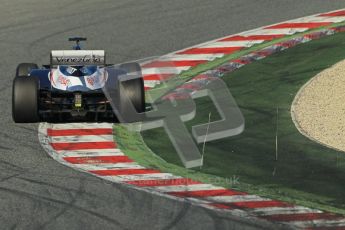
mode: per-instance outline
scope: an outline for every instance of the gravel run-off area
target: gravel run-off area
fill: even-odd
[[[327,146],[338,150],[345,151],[345,59],[318,74],[303,86],[295,97],[291,110],[292,118],[296,126],[302,134],[315,141]]]

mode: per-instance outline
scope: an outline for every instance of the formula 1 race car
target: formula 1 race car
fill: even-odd
[[[105,54],[104,50],[81,50],[80,41],[85,41],[86,38],[75,37],[68,40],[77,42],[72,50],[63,50],[51,51],[50,61],[50,65],[43,65],[40,69],[36,64],[30,63],[22,63],[18,65],[13,83],[12,100],[12,112],[13,120],[17,123],[29,123],[45,121],[54,122],[85,121],[109,121],[118,122],[120,115],[126,117],[125,111],[133,111],[137,113],[141,113],[145,111],[145,103],[144,84],[142,79],[140,66],[136,63],[128,63],[117,66],[105,63]]]

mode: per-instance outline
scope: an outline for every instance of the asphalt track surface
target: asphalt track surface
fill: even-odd
[[[65,40],[70,36],[88,36],[87,49],[106,49],[108,62],[117,63],[163,54],[227,35],[286,20],[345,7],[345,1],[335,0],[210,0],[147,0],[143,1],[123,0],[99,0],[54,1],[34,0],[0,0],[0,104],[1,109],[0,148],[0,229],[230,229],[234,227],[232,220],[222,213],[208,210],[185,203],[134,190],[127,187],[107,182],[93,176],[79,172],[61,165],[49,157],[40,147],[37,135],[37,124],[14,124],[11,117],[11,89],[16,65],[21,62],[32,62],[43,64],[49,62],[49,51],[53,49],[68,49],[71,45]]]

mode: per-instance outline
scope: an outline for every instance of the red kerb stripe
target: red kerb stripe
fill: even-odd
[[[182,60],[180,61],[155,61],[144,65],[143,68],[151,68],[168,67],[176,67],[191,66],[195,66],[206,62],[206,60]]]
[[[53,149],[58,151],[61,150],[74,150],[93,149],[111,149],[116,148],[116,146],[115,142],[78,142],[74,143],[70,142],[72,143],[51,143],[51,145]]]
[[[134,161],[129,158],[130,157],[124,156],[94,156],[90,157],[64,157],[63,159],[68,162],[74,164],[90,164],[109,163],[129,163]]]
[[[170,196],[171,195],[182,197],[199,197],[218,196],[226,196],[241,195],[245,195],[246,193],[233,190],[224,189],[220,189],[218,190],[208,190],[190,191],[185,191],[173,192],[169,192]]]
[[[48,136],[68,136],[95,135],[112,135],[113,133],[113,129],[111,128],[104,128],[86,129],[54,129],[48,128],[47,131]]]
[[[254,201],[236,202],[229,204],[235,208],[256,208],[273,207],[291,207],[294,205],[285,202],[270,200],[266,201]]]
[[[160,171],[151,169],[111,169],[108,170],[92,170],[88,172],[90,172],[97,175],[104,176],[122,175],[130,175],[141,174],[145,174],[160,173]]]
[[[182,51],[177,53],[178,54],[207,54],[220,53],[229,54],[239,50],[243,48],[244,47],[216,47],[214,48],[193,48]]]
[[[156,80],[160,81],[162,80],[166,80],[171,77],[175,75],[173,74],[149,74],[147,75],[143,75],[144,81],[147,80]]]
[[[267,27],[264,29],[275,29],[296,28],[308,28],[310,29],[328,25],[332,23],[330,22],[310,22],[308,23],[298,22],[296,23],[283,23]]]
[[[325,17],[332,17],[341,16],[345,16],[345,10],[342,10],[340,11],[333,12],[329,13],[321,14],[318,16]]]

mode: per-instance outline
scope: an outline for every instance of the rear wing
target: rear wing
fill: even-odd
[[[52,66],[63,65],[105,65],[105,51],[103,50],[53,50],[52,52],[51,50],[50,61],[50,65]]]

